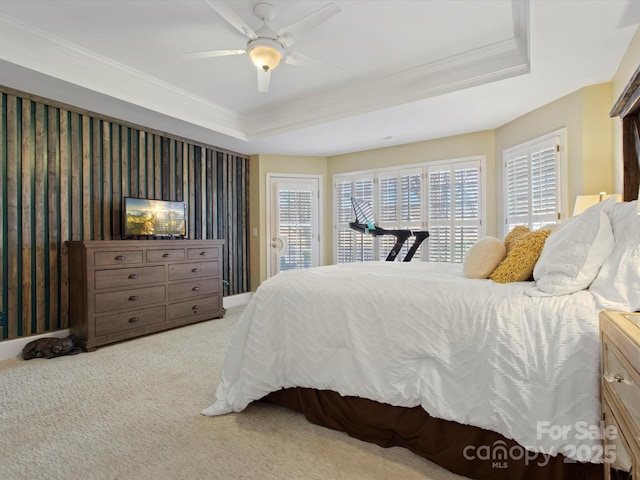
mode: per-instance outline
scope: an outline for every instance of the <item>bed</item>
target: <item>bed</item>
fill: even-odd
[[[398,444],[454,472],[474,479],[602,479],[603,450],[600,429],[600,345],[597,313],[604,309],[640,311],[640,217],[636,201],[613,204],[614,198],[590,208],[549,235],[535,263],[534,281],[495,282],[490,279],[466,278],[463,266],[452,264],[381,262],[347,264],[284,272],[264,282],[257,290],[234,331],[224,364],[223,379],[216,391],[216,401],[201,413],[212,416],[241,411],[252,402],[268,400],[303,413],[311,421],[388,448]],[[638,190],[637,180],[630,188],[625,181],[625,200],[631,200],[628,188]]]
[[[458,474],[473,478],[530,478],[579,479],[602,478],[603,447],[599,434],[600,418],[599,382],[600,358],[598,311],[608,308],[640,310],[640,219],[635,202],[616,203],[613,196],[573,218],[547,237],[533,270],[537,281],[498,283],[490,279],[466,278],[461,264],[414,262],[378,262],[343,264],[283,272],[262,283],[248,304],[233,333],[215,403],[201,413],[212,416],[241,411],[251,402],[267,399],[304,413],[309,420],[383,446],[402,445]],[[512,244],[511,252],[531,250],[526,240],[541,232],[530,232]]]

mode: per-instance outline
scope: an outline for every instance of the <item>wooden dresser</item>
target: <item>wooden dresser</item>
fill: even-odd
[[[604,426],[604,439],[605,479],[639,479],[640,457],[640,313],[625,313],[606,311],[600,313],[600,324],[602,343],[602,378],[601,391]]]
[[[70,311],[70,325],[72,332],[83,338],[89,352],[98,346],[204,320],[223,317],[222,260],[223,240],[111,240],[101,241],[67,242],[69,253]]]

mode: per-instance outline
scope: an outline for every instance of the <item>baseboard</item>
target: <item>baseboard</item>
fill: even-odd
[[[25,345],[31,341],[41,338],[51,337],[64,338],[70,334],[69,328],[48,333],[10,340],[2,341],[0,343],[0,361],[9,359],[19,357]],[[253,293],[249,292],[223,298],[223,308],[229,308],[246,304],[251,300]]]
[[[247,292],[249,293],[245,293],[224,297],[223,300],[223,305],[224,309],[242,305],[248,304],[251,299],[253,294],[252,292]]]
[[[70,333],[69,329],[62,330],[58,330],[53,332],[10,340],[0,342],[0,361],[9,359],[19,357],[25,345],[34,340],[41,338],[52,337],[63,338],[67,337]]]

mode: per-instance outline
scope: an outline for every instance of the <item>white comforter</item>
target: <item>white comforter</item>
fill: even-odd
[[[235,329],[225,361],[223,379],[216,392],[217,401],[201,413],[212,416],[243,410],[249,403],[281,388],[298,386],[332,390],[344,395],[358,396],[398,406],[422,406],[430,415],[499,432],[533,451],[564,455],[582,460],[600,461],[601,442],[591,430],[599,425],[599,367],[600,351],[597,308],[589,291],[556,297],[532,298],[523,293],[533,284],[525,282],[502,285],[488,280],[465,279],[458,264],[377,262],[373,263],[339,265],[283,272],[260,285]]]

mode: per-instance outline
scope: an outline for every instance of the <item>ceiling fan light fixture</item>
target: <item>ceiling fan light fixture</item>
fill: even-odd
[[[249,56],[256,67],[265,71],[269,71],[275,69],[280,63],[282,59],[284,51],[283,48],[274,41],[269,39],[260,38],[250,42],[248,50]]]

